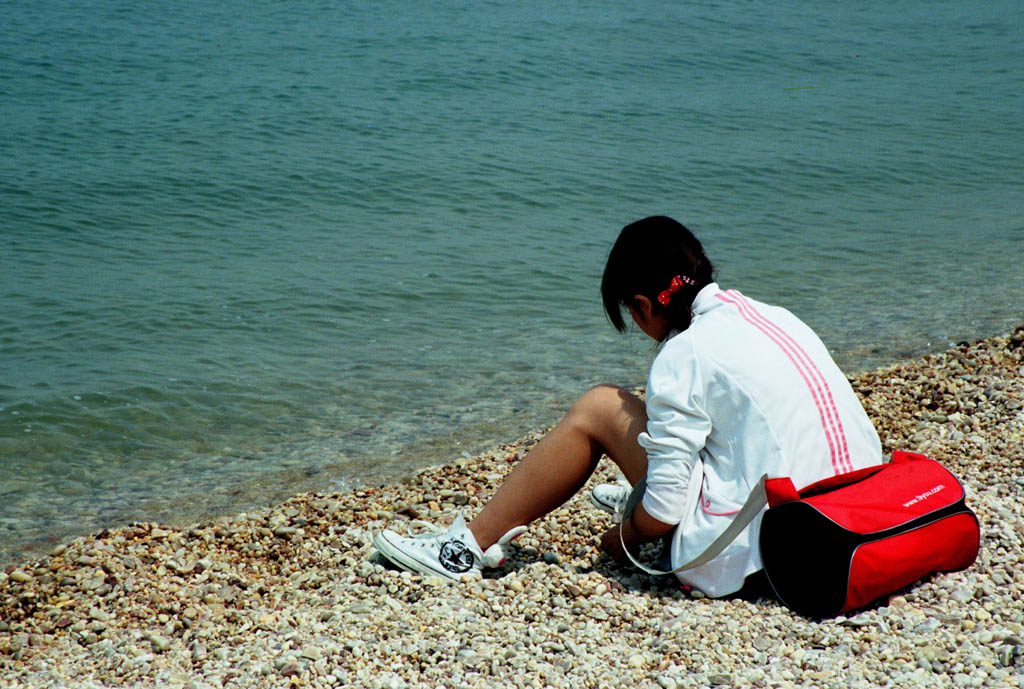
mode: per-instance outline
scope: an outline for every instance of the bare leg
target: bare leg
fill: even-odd
[[[607,454],[619,467],[630,483],[635,485],[647,472],[647,455],[636,439],[646,427],[647,417],[644,402],[625,390],[611,386],[598,386],[585,393],[563,418],[515,467],[469,527],[480,547],[486,549],[511,528],[529,523],[555,509],[574,495],[582,487],[593,472],[602,454]]]

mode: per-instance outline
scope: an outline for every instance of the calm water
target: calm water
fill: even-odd
[[[378,3],[191,3],[187,6],[0,1],[0,550],[0,561],[16,560],[69,535],[125,521],[190,519],[265,502],[302,489],[339,490],[503,441],[546,422],[593,382],[641,383],[653,350],[640,333],[620,338],[606,324],[596,292],[604,258],[621,225],[653,212],[674,215],[704,239],[724,284],[788,306],[819,330],[846,370],[857,370],[1007,330],[1024,320],[1024,131],[1024,5],[1018,2],[698,3],[648,5],[449,2],[395,6]]]

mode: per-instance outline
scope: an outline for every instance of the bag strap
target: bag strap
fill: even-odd
[[[668,571],[657,570],[643,565],[630,553],[624,541],[623,532],[623,525],[631,516],[646,491],[646,477],[640,480],[632,490],[626,502],[619,524],[619,537],[623,550],[635,566],[650,574],[663,575],[689,570],[706,564],[716,557],[744,530],[767,503],[767,499],[764,487],[768,474],[764,474],[752,490],[748,498],[736,516],[722,534],[717,537],[701,554],[688,562]]]

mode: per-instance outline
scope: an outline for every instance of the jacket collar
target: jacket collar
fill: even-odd
[[[704,313],[716,306],[722,303],[721,300],[714,298],[722,291],[716,283],[712,282],[707,285],[700,290],[693,301],[692,310],[694,317]]]
[[[723,302],[715,297],[722,291],[716,283],[712,282],[701,289],[696,296],[692,305],[693,320],[691,322],[691,328],[694,321],[698,319],[701,315],[722,304]],[[658,349],[681,332],[680,330],[672,330],[660,344]]]

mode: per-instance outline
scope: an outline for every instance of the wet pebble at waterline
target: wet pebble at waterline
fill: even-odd
[[[250,686],[481,687],[531,686],[732,687],[1024,686],[1024,327],[1012,334],[851,377],[887,448],[925,452],[950,467],[964,482],[985,537],[978,562],[966,571],[930,577],[861,612],[818,622],[800,618],[766,596],[717,601],[612,564],[597,551],[597,539],[610,520],[581,496],[530,527],[503,568],[456,585],[386,567],[372,557],[372,534],[388,525],[411,529],[413,520],[449,521],[460,508],[473,515],[540,433],[471,458],[424,470],[396,484],[344,494],[303,494],[273,508],[182,529],[142,522],[80,538],[0,575],[0,686],[77,686],[246,687]],[[610,467],[602,467],[594,481],[614,479]]]

